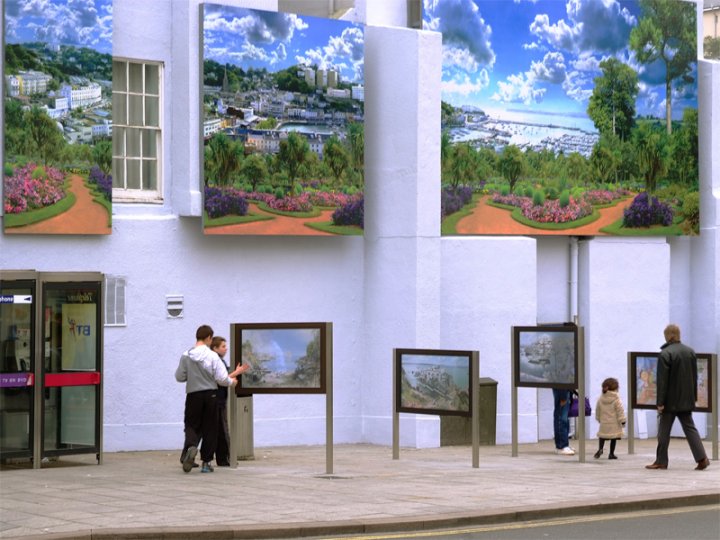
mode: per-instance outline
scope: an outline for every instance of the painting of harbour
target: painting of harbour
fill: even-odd
[[[441,130],[441,219],[443,235],[637,235],[660,236],[699,234],[698,114],[697,105],[697,16],[695,3],[681,0],[577,0],[572,2],[484,0],[424,0],[423,28],[442,33]],[[666,54],[665,43],[673,43],[673,54]]]
[[[364,31],[362,26],[346,21],[279,12],[272,12],[212,4],[203,4],[203,180],[204,202],[203,227],[205,234],[314,236],[363,235],[364,222]]]
[[[324,379],[325,369],[324,364],[327,358],[324,341],[327,323],[277,323],[275,324],[258,324],[234,325],[233,332],[236,337],[233,343],[239,343],[237,361],[244,365],[249,365],[250,369],[239,378],[238,394],[264,393],[324,393],[325,383]]]
[[[397,353],[396,360],[399,373],[399,397],[400,401],[398,409],[401,412],[426,412],[430,414],[449,413],[470,415],[471,391],[470,387],[471,375],[471,360],[469,355],[457,353],[456,354],[437,352],[401,351]]]
[[[549,327],[514,327],[516,385],[530,387],[577,388],[577,336],[575,327],[553,329]]]

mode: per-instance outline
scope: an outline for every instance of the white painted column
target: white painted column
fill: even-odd
[[[440,96],[441,34],[398,28],[367,27],[365,33],[365,69],[366,101],[365,108],[366,180],[365,203],[365,289],[366,365],[363,370],[363,441],[381,444],[392,444],[392,348],[435,348],[439,346],[440,258]],[[401,446],[424,447],[439,446],[439,417],[425,415],[401,415]]]

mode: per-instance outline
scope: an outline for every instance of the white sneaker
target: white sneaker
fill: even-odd
[[[556,454],[565,455],[574,455],[575,451],[571,448],[569,446],[561,449],[556,449]]]

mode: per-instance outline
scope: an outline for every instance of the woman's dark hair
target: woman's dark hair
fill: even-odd
[[[608,391],[617,391],[619,387],[619,383],[617,379],[613,378],[608,378],[603,381],[602,386],[602,392],[605,393]]]

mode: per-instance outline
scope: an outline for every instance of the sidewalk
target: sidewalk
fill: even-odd
[[[370,533],[474,525],[580,514],[720,503],[720,462],[714,460],[706,471],[697,471],[685,439],[673,439],[670,446],[670,469],[660,472],[643,468],[654,460],[655,439],[635,441],[635,454],[628,456],[626,440],[618,444],[617,461],[593,460],[596,441],[587,441],[587,462],[555,454],[551,441],[519,446],[519,457],[511,457],[511,446],[481,446],[479,468],[472,468],[471,446],[462,446],[420,450],[400,448],[400,460],[393,460],[391,446],[335,445],[333,474],[326,475],[325,446],[256,448],[254,461],[240,461],[237,469],[216,467],[213,474],[182,473],[178,451],[105,453],[103,466],[96,466],[93,456],[77,456],[44,466],[40,471],[6,464],[0,474],[0,538],[90,539],[165,538],[182,539],[271,538]],[[711,457],[711,444],[706,441],[706,450]],[[601,489],[612,483],[612,490]]]

